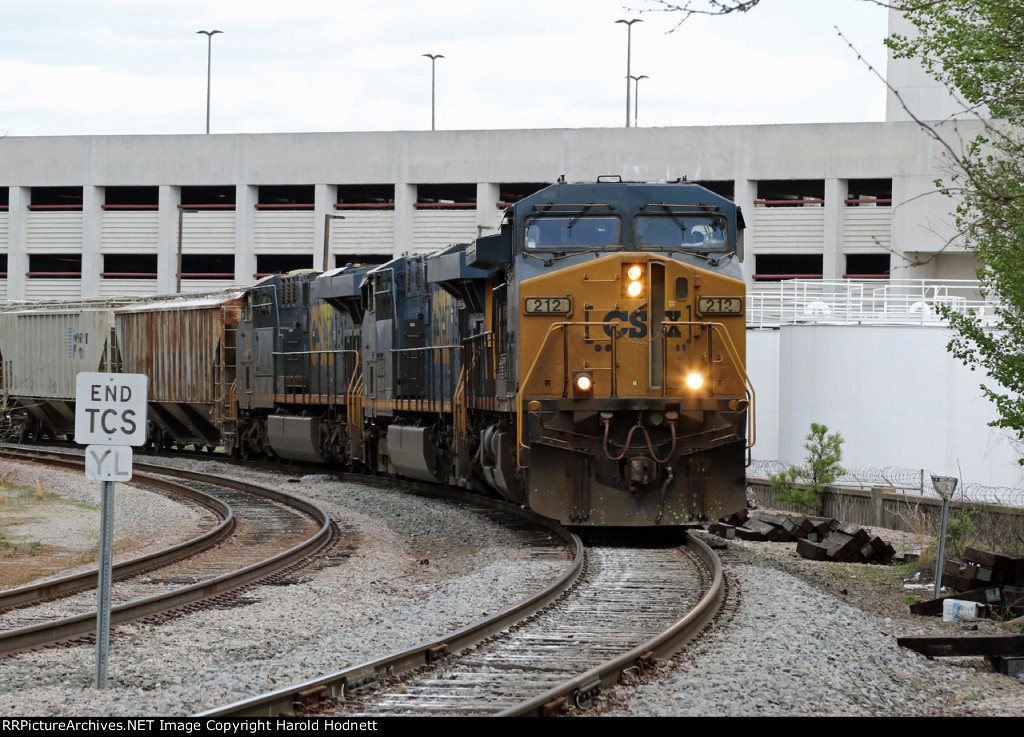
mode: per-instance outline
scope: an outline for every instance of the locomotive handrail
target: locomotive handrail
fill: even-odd
[[[271,351],[270,355],[275,358],[284,357],[307,356],[354,354],[355,358],[355,365],[346,387],[345,397],[346,405],[350,405],[353,383],[360,374],[360,352],[355,349],[322,349],[318,350],[294,351]],[[332,391],[325,392],[321,390],[315,391],[310,390],[304,394],[331,397],[335,396]],[[321,384],[323,371],[317,371],[317,384]],[[313,377],[312,362],[310,363],[308,374]]]
[[[463,359],[459,378],[453,399],[453,442],[457,446],[459,434],[463,437],[467,435],[468,420],[466,402],[466,393],[473,380],[474,373],[476,369],[478,356],[483,355],[486,364],[489,356],[489,350],[493,347],[494,331],[486,331],[479,334],[467,337],[463,348],[469,348],[468,354]],[[475,347],[478,342],[482,344],[482,350]],[[490,381],[489,373],[485,378]]]
[[[618,335],[617,325],[621,324],[617,321],[568,321],[552,323],[526,374],[520,383],[517,395],[515,411],[517,416],[517,445],[516,462],[519,469],[525,468],[521,462],[521,451],[525,446],[522,441],[522,434],[523,422],[521,417],[523,396],[533,372],[536,367],[553,332],[557,329],[563,331],[563,339],[565,335],[564,328],[575,326],[590,326],[594,327],[611,326],[611,337],[613,350],[610,370],[612,374],[611,385],[613,393],[616,384],[615,367],[615,342]]]
[[[465,409],[464,396],[467,371],[467,367],[465,362],[463,362],[453,398],[452,406],[453,414],[453,448],[458,449],[458,439],[461,433],[465,437],[464,429],[466,425]]]
[[[752,448],[756,441],[756,428],[755,415],[756,399],[753,386],[743,366],[743,362],[739,358],[739,354],[724,324],[715,322],[685,321],[666,321],[661,322],[663,329],[662,339],[665,343],[663,352],[663,356],[667,356],[667,340],[668,336],[665,327],[689,326],[709,327],[718,332],[725,338],[726,349],[733,366],[743,381],[748,398],[748,407],[747,420],[748,428],[747,449]],[[708,361],[710,370],[712,358],[709,351]],[[667,387],[666,385],[663,389],[663,396]]]
[[[454,404],[454,399],[457,388],[449,385],[450,392],[446,393],[442,380],[438,380],[439,397],[434,394],[434,383],[436,366],[434,359],[426,362],[425,383],[425,401],[432,403],[436,401],[443,407],[446,397]],[[447,345],[436,345],[407,348],[390,348],[390,354],[397,354],[442,351],[464,350],[462,344],[449,344]],[[449,366],[454,365],[455,361],[450,359]]]
[[[721,333],[725,339],[726,350],[733,365],[744,384],[748,400],[747,424],[748,428],[747,449],[751,448],[756,441],[755,407],[756,399],[753,386],[740,361],[738,352],[729,334],[722,323],[689,321],[662,321],[663,328],[671,326],[694,326],[710,328]],[[596,322],[569,321],[553,323],[550,327],[527,372],[520,383],[520,388],[517,392],[516,414],[521,416],[523,397],[533,373],[552,334],[557,330],[561,330],[565,338],[565,328],[575,326],[587,326],[592,327],[611,326],[611,342],[613,350],[610,370],[612,374],[611,385],[613,393],[616,385],[615,366],[616,366],[614,349],[618,335],[618,321]],[[525,468],[521,462],[521,450],[527,447],[522,442],[523,422],[520,416],[517,425],[517,447],[516,460],[518,468]],[[663,340],[667,341],[667,334],[663,334]],[[663,355],[667,355],[667,350],[663,350]],[[710,367],[711,358],[710,354],[708,359]]]

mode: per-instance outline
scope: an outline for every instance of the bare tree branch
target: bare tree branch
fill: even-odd
[[[762,0],[687,0],[681,3],[670,0],[646,0],[657,7],[639,8],[629,8],[633,12],[645,13],[650,12],[679,13],[683,15],[669,33],[673,32],[694,15],[720,16],[748,12],[760,4]],[[918,10],[945,2],[948,0],[919,0],[915,2],[889,2],[885,0],[856,0],[858,1],[885,8],[899,10],[904,12]]]

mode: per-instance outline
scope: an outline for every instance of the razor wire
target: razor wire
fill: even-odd
[[[941,498],[931,485],[932,472],[926,469],[914,469],[890,466],[857,466],[848,469],[834,481],[834,485],[859,488],[870,488],[874,486],[887,486],[928,497]],[[1024,509],[1024,489],[989,486],[975,483],[959,484],[952,499],[964,502],[992,503]],[[793,465],[782,461],[754,459],[747,470],[747,476],[767,479],[774,475],[786,473]]]

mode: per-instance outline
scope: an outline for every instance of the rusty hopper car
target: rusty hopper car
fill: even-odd
[[[236,290],[202,295],[147,301],[115,310],[116,338],[123,372],[148,375],[150,442],[156,449],[172,444],[202,446],[211,449],[221,445],[232,451],[235,439],[235,411],[233,397],[236,364],[235,341],[243,292]]]

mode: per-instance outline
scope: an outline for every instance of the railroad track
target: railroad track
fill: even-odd
[[[544,602],[532,601],[528,606],[516,607],[438,640],[308,682],[204,713],[200,716],[270,716],[286,714],[323,714],[353,716],[424,715],[551,715],[584,705],[603,690],[618,682],[624,673],[641,671],[679,649],[711,620],[725,596],[722,572],[717,556],[702,542],[692,537],[683,550],[677,547],[638,549],[605,546],[588,548],[585,555],[579,542],[573,568],[546,592]]]
[[[135,462],[133,480],[180,493],[217,511],[224,518],[217,528],[184,544],[115,566],[116,591],[110,619],[112,625],[199,604],[297,566],[328,544],[336,530],[326,512],[315,504],[283,492],[217,476]],[[96,570],[0,593],[0,656],[95,634],[95,596]],[[42,455],[44,462],[70,467],[82,467],[82,456],[56,454],[51,451]],[[220,545],[230,536],[231,547]],[[173,483],[162,476],[178,478]]]

